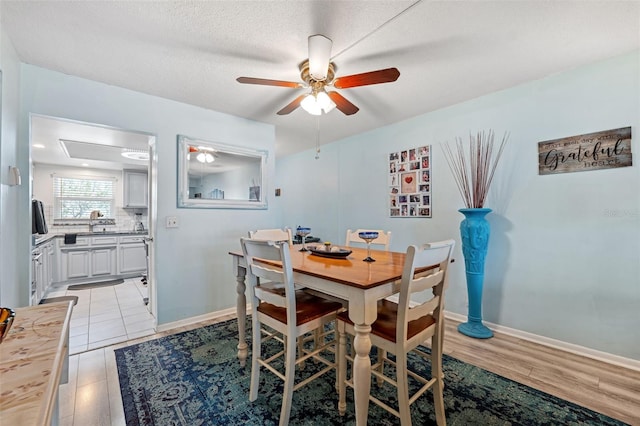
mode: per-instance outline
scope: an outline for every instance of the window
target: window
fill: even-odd
[[[54,195],[54,219],[89,219],[91,211],[95,210],[99,210],[104,217],[113,217],[114,205],[114,189],[115,179],[103,177],[99,178],[83,178],[53,177]]]

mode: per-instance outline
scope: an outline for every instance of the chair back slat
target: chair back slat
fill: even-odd
[[[359,232],[378,232],[378,238],[377,238],[371,242],[371,246],[384,246],[384,251],[389,251],[390,247],[391,235],[391,231],[378,230],[372,229],[358,229],[354,231],[348,229],[346,234],[345,243],[345,247],[350,247],[352,243],[359,243],[366,244],[359,236]]]
[[[437,323],[441,322],[443,309],[444,293],[448,278],[447,270],[455,244],[453,239],[419,246],[411,246],[407,249],[400,290],[396,331],[396,341],[407,341],[408,322],[412,321],[427,315],[431,314]],[[410,307],[411,295],[417,293],[423,292],[428,289],[432,290],[431,295],[424,301],[413,307]],[[437,271],[426,276],[415,277],[415,269],[435,266]]]
[[[291,228],[277,229],[261,229],[248,232],[249,238],[258,240],[269,241],[274,241],[279,242],[284,241],[288,242],[289,245],[293,245]]]
[[[438,306],[440,302],[440,296],[435,296],[426,302],[420,304],[409,308],[407,312],[407,321],[409,322],[425,316],[431,314]]]

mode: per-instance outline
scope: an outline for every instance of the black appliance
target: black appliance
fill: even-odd
[[[47,234],[48,230],[45,218],[44,210],[42,201],[36,200],[32,200],[32,234]]]

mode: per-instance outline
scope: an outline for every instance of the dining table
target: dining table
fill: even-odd
[[[356,425],[366,425],[367,421],[371,380],[371,360],[369,354],[372,346],[370,338],[371,324],[377,319],[377,301],[392,295],[399,291],[406,253],[371,250],[371,256],[376,260],[372,262],[363,261],[367,256],[367,248],[348,247],[351,252],[347,257],[329,257],[302,250],[300,245],[289,246],[294,281],[297,287],[306,288],[347,301],[349,316],[355,325],[353,377]],[[248,346],[245,339],[246,321],[246,264],[242,252],[240,250],[228,252],[233,258],[233,266],[237,284],[237,311],[239,338],[238,349],[238,356],[241,366],[245,365],[248,354]]]

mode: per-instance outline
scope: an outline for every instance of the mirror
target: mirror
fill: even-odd
[[[215,142],[209,142],[178,135],[178,207],[203,208],[267,209],[266,194],[266,166],[267,152],[253,149],[226,145]]]

